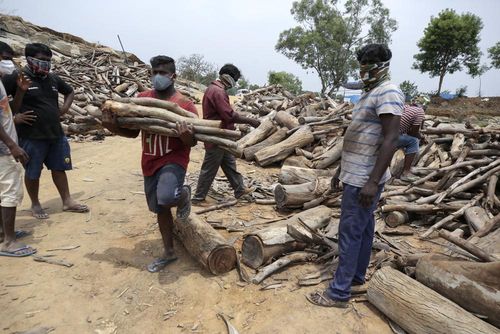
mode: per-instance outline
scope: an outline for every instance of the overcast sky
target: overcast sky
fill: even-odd
[[[113,1],[91,0],[82,1],[54,0],[40,1],[18,0],[0,0],[0,10],[4,13],[18,15],[35,24],[49,27],[56,30],[73,34],[92,42],[96,42],[119,49],[116,35],[120,34],[126,50],[134,53],[145,61],[157,54],[165,54],[177,59],[181,56],[196,53],[203,54],[207,60],[220,66],[227,62],[231,62],[238,66],[251,83],[265,84],[268,70],[292,72],[302,80],[304,89],[319,91],[321,86],[314,70],[305,70],[274,50],[280,32],[296,24],[290,13],[293,0],[191,0],[173,1],[129,0]],[[487,49],[500,40],[500,0],[382,0],[390,10],[391,16],[398,21],[398,30],[394,33],[391,47],[393,54],[391,69],[393,81],[398,84],[406,79],[415,82],[421,91],[437,90],[438,79],[411,69],[414,54],[418,51],[416,44],[421,37],[432,15],[436,16],[443,9],[452,8],[460,13],[468,11],[478,15],[483,21],[484,26],[481,36],[480,47],[484,54],[481,61],[486,62]],[[466,85],[470,96],[478,94],[479,78],[472,79],[463,72],[445,76],[443,88],[454,92],[458,87]],[[482,76],[482,96],[500,96],[500,70],[491,70]]]

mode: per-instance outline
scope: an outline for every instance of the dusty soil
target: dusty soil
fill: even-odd
[[[41,181],[41,200],[51,216],[49,220],[39,221],[30,216],[27,194],[18,214],[17,227],[33,233],[23,240],[38,249],[38,255],[48,255],[74,263],[71,268],[33,261],[33,258],[0,258],[0,307],[1,331],[6,334],[44,326],[54,329],[54,333],[226,333],[225,324],[216,316],[220,311],[232,317],[231,323],[242,333],[392,333],[386,321],[375,308],[364,302],[356,303],[347,310],[320,308],[308,303],[303,295],[317,288],[324,288],[327,283],[311,288],[298,288],[295,278],[315,269],[313,264],[296,266],[279,275],[288,279],[280,289],[262,291],[255,285],[242,286],[235,271],[216,278],[204,270],[185,250],[180,242],[175,242],[179,260],[162,273],[152,274],[145,270],[145,266],[163,251],[154,215],[148,211],[143,193],[143,183],[140,170],[140,141],[114,137],[101,142],[72,143],[74,170],[69,173],[71,191],[75,197],[91,207],[91,214],[62,213],[59,197],[48,173],[44,171]],[[211,213],[234,221],[263,220],[278,216],[271,207],[246,204],[228,210]],[[193,181],[203,159],[203,150],[200,143],[193,151],[189,172]],[[245,175],[272,176],[276,169],[261,170],[253,165],[240,161],[239,168]],[[223,233],[232,241],[242,233]],[[67,246],[80,246],[71,250],[48,250]]]
[[[481,126],[485,126],[492,122],[496,123],[500,122],[500,97],[491,97],[481,98],[477,97],[471,98],[463,97],[447,101],[439,97],[432,97],[432,101],[427,110],[428,114],[432,115],[450,117],[458,121],[471,121]]]

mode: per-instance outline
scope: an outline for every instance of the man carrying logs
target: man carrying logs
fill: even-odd
[[[420,130],[424,122],[426,106],[430,100],[425,95],[419,95],[413,99],[410,105],[405,105],[403,113],[401,117],[400,126],[400,132],[398,144],[398,148],[403,148],[405,153],[404,163],[402,172],[400,175],[400,180],[412,182],[419,178],[411,174],[411,166],[419,150],[419,145],[420,141],[424,141],[425,139],[420,132]]]
[[[179,220],[186,220],[189,216],[191,208],[190,203],[191,191],[190,187],[184,184],[185,173],[189,162],[190,148],[196,144],[193,134],[192,126],[183,122],[177,124],[178,138],[142,131],[142,159],[141,164],[144,177],[144,187],[148,206],[151,211],[157,214],[157,220],[165,250],[164,256],[156,259],[147,266],[148,272],[158,272],[177,259],[173,247],[173,227],[174,223],[171,208],[177,207],[176,215]],[[139,97],[153,98],[176,103],[182,108],[196,115],[197,111],[193,103],[186,97],[174,89],[174,83],[176,76],[175,61],[170,57],[161,55],[152,58],[150,61],[152,69],[152,84],[154,89],[140,93]],[[139,134],[140,130],[119,127],[116,115],[108,110],[103,110],[102,125],[114,133],[129,138],[136,138]]]
[[[70,194],[66,171],[72,169],[70,150],[69,144],[61,126],[60,117],[70,109],[74,96],[73,88],[58,76],[50,72],[52,52],[48,46],[38,43],[26,44],[25,52],[26,59],[28,64],[21,70],[1,78],[7,93],[13,97],[11,105],[17,127],[20,145],[30,158],[25,165],[25,184],[32,203],[31,208],[33,216],[38,219],[45,219],[49,217],[40,204],[39,195],[39,182],[44,163],[51,172],[53,181],[61,197],[63,204],[63,211],[83,213],[90,211],[86,205],[77,203]],[[58,93],[64,94],[64,104],[59,108]]]
[[[226,90],[233,88],[238,80],[241,76],[239,69],[235,66],[231,64],[226,64],[219,70],[219,79],[212,82],[205,91],[202,103],[204,119],[215,120],[221,120],[221,128],[225,129],[234,130],[234,124],[239,123],[248,124],[256,128],[261,124],[258,120],[243,116],[233,110],[230,104],[229,97]],[[245,187],[242,175],[237,171],[236,166],[235,158],[232,154],[221,148],[210,143],[205,143],[205,154],[199,177],[196,191],[192,201],[198,203],[204,201],[220,166],[234,191],[235,198],[238,198],[251,192],[252,189]]]
[[[339,178],[343,186],[339,232],[339,263],[333,280],[325,291],[319,291],[306,296],[310,302],[320,306],[345,308],[351,295],[351,286],[364,284],[366,271],[369,264],[374,233],[375,220],[373,215],[385,182],[391,177],[388,168],[397,146],[400,120],[404,104],[404,96],[397,86],[389,82],[389,65],[392,54],[389,48],[382,44],[368,44],[357,52],[357,59],[360,64],[360,75],[364,84],[364,91],[360,100],[353,110],[353,119],[345,134],[340,168],[338,173],[332,178],[332,188],[339,188]]]

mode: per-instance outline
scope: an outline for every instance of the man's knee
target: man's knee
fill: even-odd
[[[179,188],[175,188],[175,190],[171,189],[173,188],[167,189],[163,189],[160,187],[158,187],[157,192],[157,197],[158,205],[162,206],[163,207],[175,207],[180,197],[180,192]]]

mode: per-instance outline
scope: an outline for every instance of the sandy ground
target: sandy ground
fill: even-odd
[[[41,181],[41,200],[51,216],[49,220],[39,221],[31,217],[27,195],[18,214],[17,227],[33,233],[23,240],[38,249],[38,255],[51,255],[75,264],[71,268],[33,261],[33,258],[0,258],[0,326],[2,333],[13,333],[43,326],[53,328],[55,333],[227,333],[224,323],[216,314],[222,312],[232,317],[231,323],[242,333],[391,333],[386,321],[369,303],[358,303],[346,310],[320,308],[309,304],[303,296],[315,288],[298,288],[295,278],[313,269],[313,265],[300,265],[279,275],[288,279],[280,289],[262,291],[255,285],[241,286],[236,271],[217,277],[211,275],[189,256],[180,242],[175,242],[179,260],[162,273],[150,274],[144,267],[163,250],[154,215],[148,211],[143,193],[143,183],[140,170],[140,141],[116,137],[100,142],[72,143],[74,170],[69,173],[70,187],[75,198],[91,206],[91,214],[63,213],[59,197],[48,173],[44,171]],[[264,219],[276,216],[271,206],[258,206],[247,204],[218,213],[229,219],[252,220],[256,213]],[[203,150],[200,143],[193,151],[189,170],[191,174],[198,172],[203,156]],[[239,162],[239,169],[248,175],[257,174],[255,165]],[[68,246],[80,246],[71,250],[49,250]],[[242,234],[223,233],[230,240]],[[266,170],[267,176],[278,170]]]

